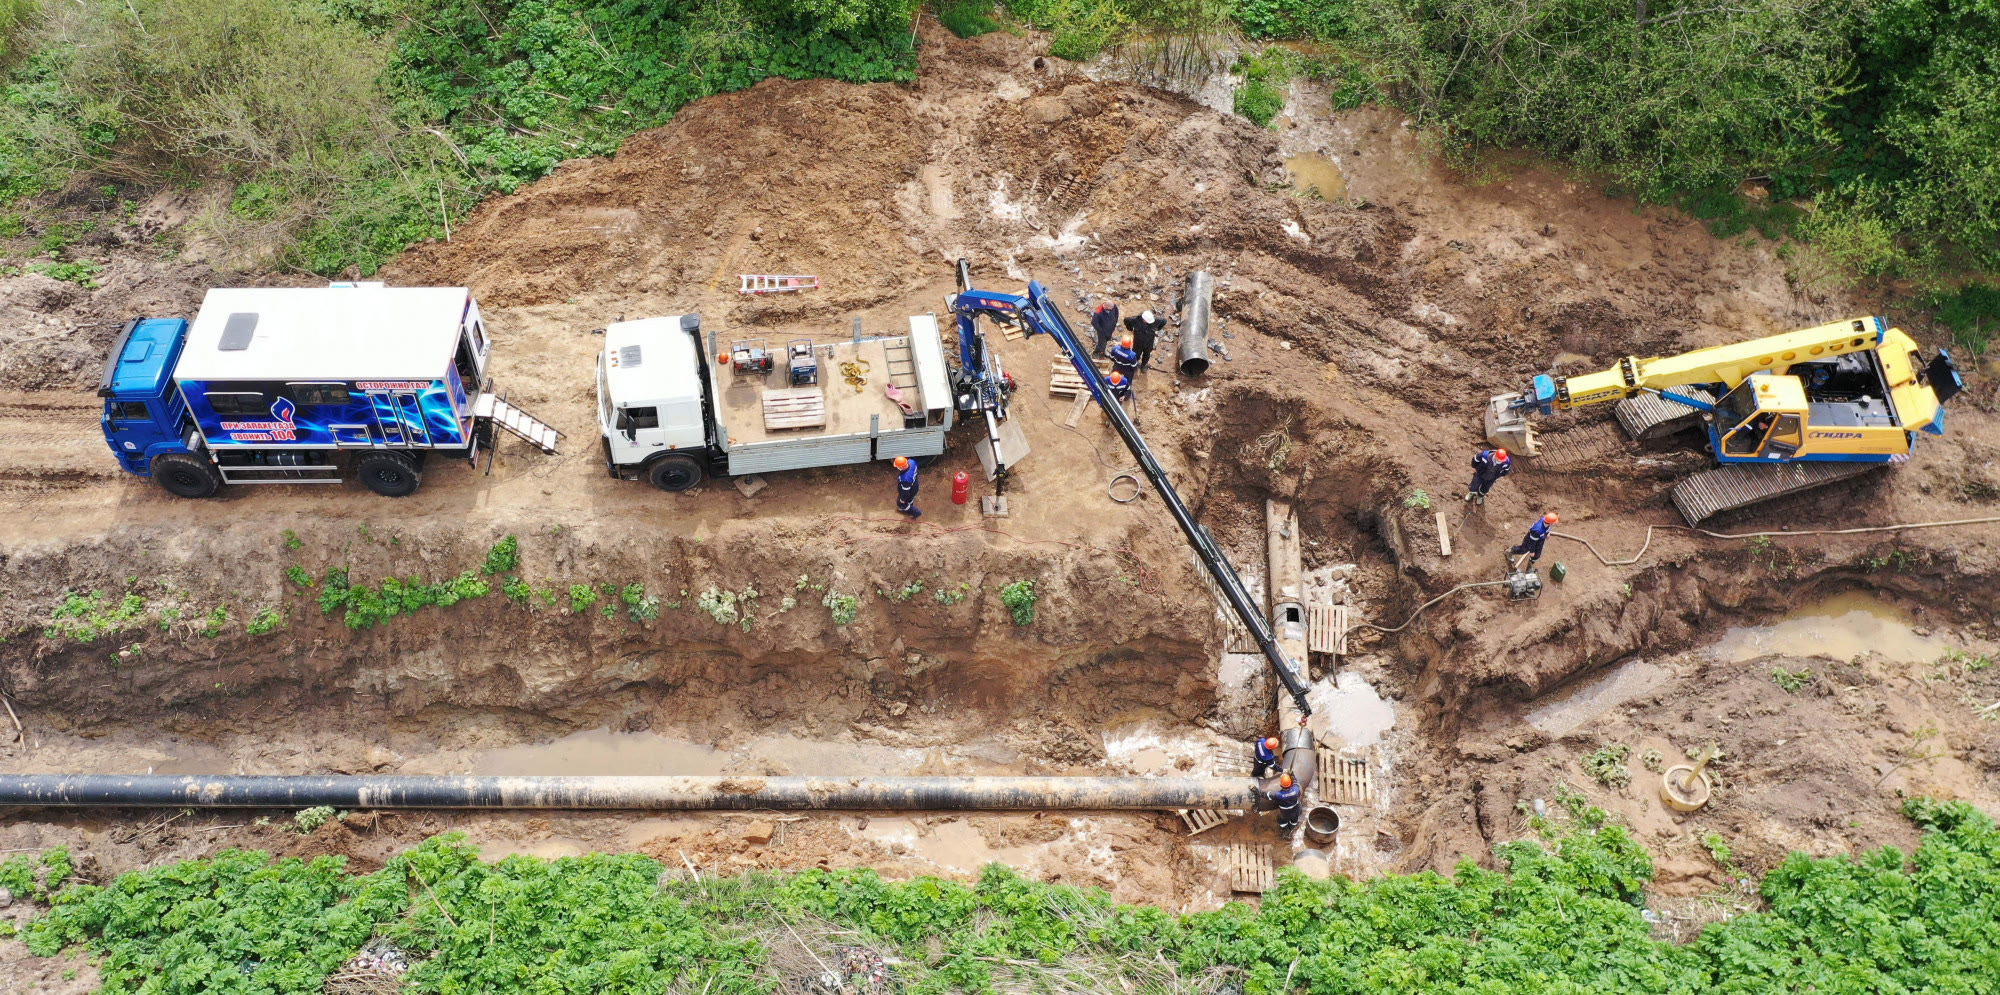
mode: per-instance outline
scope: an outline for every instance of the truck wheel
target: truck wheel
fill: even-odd
[[[686,491],[703,481],[704,473],[699,463],[691,457],[676,453],[660,459],[651,466],[648,472],[649,480],[659,489],[670,492]]]
[[[421,475],[414,460],[395,452],[377,451],[362,456],[357,463],[357,471],[363,483],[375,493],[389,497],[402,497],[414,493],[420,485]]]
[[[151,464],[151,474],[164,489],[175,495],[186,498],[202,498],[214,495],[221,485],[220,476],[209,462],[191,454],[166,454],[154,458]]]

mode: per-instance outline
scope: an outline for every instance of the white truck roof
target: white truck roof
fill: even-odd
[[[357,285],[353,287],[210,289],[191,327],[174,377],[179,380],[431,380],[443,375],[450,365],[471,296],[467,288],[395,288]]]
[[[698,356],[694,336],[682,329],[682,315],[612,323],[605,328],[605,365],[606,389],[621,408],[629,403],[648,405],[663,401],[701,396],[700,367],[704,357]]]

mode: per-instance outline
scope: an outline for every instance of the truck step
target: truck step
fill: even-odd
[[[1840,480],[1852,478],[1882,468],[1883,463],[1824,461],[1795,461],[1781,464],[1736,463],[1723,465],[1694,474],[1675,485],[1672,493],[1673,501],[1690,525],[1698,525],[1704,520],[1719,513],[1814,489]]]
[[[490,393],[484,393],[474,402],[473,413],[476,420],[486,420],[535,446],[546,454],[556,454],[558,441],[565,434],[513,405],[504,398]]]
[[[1666,399],[1651,393],[1643,393],[1638,396],[1620,401],[1615,407],[1615,414],[1620,423],[1634,440],[1642,442],[1666,437],[1698,422],[1703,412],[1698,409]],[[1688,387],[1674,389],[1693,398],[1713,404],[1716,398],[1705,390]]]

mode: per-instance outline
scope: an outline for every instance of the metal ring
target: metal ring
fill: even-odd
[[[1134,473],[1127,471],[1114,475],[1109,482],[1107,488],[1107,493],[1113,501],[1123,504],[1137,499],[1143,491],[1143,486]],[[1116,485],[1121,479],[1133,482],[1133,490],[1130,495],[1121,498],[1115,493]]]

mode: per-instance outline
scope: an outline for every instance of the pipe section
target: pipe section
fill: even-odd
[[[404,776],[0,775],[0,806],[58,807],[306,808],[323,805],[351,809],[422,808],[629,810],[879,810],[922,811],[1251,809],[1258,793],[1249,778],[1041,777],[978,776],[826,777],[796,776],[546,776],[540,777]]]
[[[1208,354],[1208,345],[1212,315],[1213,276],[1206,271],[1193,271],[1186,278],[1181,304],[1182,315],[1177,346],[1177,366],[1182,375],[1192,377],[1204,375],[1211,364]]]

